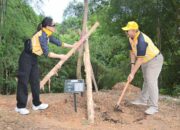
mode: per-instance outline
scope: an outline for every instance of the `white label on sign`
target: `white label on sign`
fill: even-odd
[[[78,80],[71,80],[71,82],[78,82]]]
[[[74,87],[74,91],[78,92],[82,92],[83,90],[83,84],[81,83],[75,83]]]

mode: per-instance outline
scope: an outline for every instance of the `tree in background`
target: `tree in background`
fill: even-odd
[[[1,26],[1,28],[0,33],[3,38],[0,45],[0,93],[5,94],[14,93],[16,89],[16,73],[18,60],[21,50],[22,52],[23,46],[23,40],[31,36],[36,28],[34,24],[39,21],[39,19],[30,7],[25,2],[18,0],[16,1],[6,1],[6,12],[4,16],[3,14],[3,26]]]
[[[100,89],[110,89],[116,82],[125,81],[130,69],[127,48],[127,40],[125,35],[121,29],[128,21],[133,20],[137,21],[140,25],[140,30],[150,36],[158,47],[160,48],[165,58],[164,64],[160,79],[160,91],[163,93],[173,95],[180,95],[180,53],[179,38],[180,32],[178,29],[180,26],[179,18],[180,2],[179,0],[135,0],[137,1],[129,0],[89,0],[89,10],[88,25],[90,25],[97,20],[102,24],[89,40],[89,43],[91,51],[91,59],[97,82]],[[1,26],[0,33],[1,40],[0,45],[0,93],[6,94],[15,92],[16,88],[16,74],[18,58],[23,48],[23,39],[30,38],[36,29],[36,26],[39,22],[42,16],[37,16],[27,2],[35,1],[33,0],[18,0],[14,1],[0,0],[0,17],[4,22],[3,29]],[[58,26],[58,33],[55,35],[63,41],[70,43],[72,43],[80,38],[79,31],[82,27],[81,27],[83,12],[83,3],[71,2],[64,13],[64,20],[61,25]],[[67,78],[76,78],[76,65],[77,57],[70,59],[61,71],[59,77],[52,78],[52,92],[61,92],[63,89],[63,81]],[[39,61],[47,64],[40,64],[41,68],[41,74],[42,76],[48,72],[52,65],[56,64],[56,61],[49,60],[45,58],[43,58]],[[141,75],[139,71],[134,82],[135,85],[141,86],[142,82]],[[67,50],[63,51],[52,46],[49,48],[58,53],[66,53]],[[2,6],[2,2],[6,1],[6,6]],[[5,13],[1,10],[5,10]]]
[[[138,0],[134,1],[130,0],[93,0],[89,2],[90,19],[89,23],[93,22],[98,19],[100,21],[101,27],[90,40],[91,51],[92,55],[92,59],[94,67],[99,83],[102,88],[109,88],[114,83],[121,80],[125,80],[125,76],[129,70],[127,64],[129,63],[127,57],[127,42],[124,38],[125,36],[120,29],[123,26],[127,23],[127,21],[133,20],[137,21],[140,25],[140,30],[148,34],[159,48],[165,57],[165,60],[162,73],[160,79],[161,92],[170,94],[175,95],[179,95],[180,87],[179,88],[180,81],[179,77],[180,71],[178,66],[180,65],[179,52],[179,35],[178,30],[179,24],[178,20],[179,12],[179,0],[172,0],[168,1],[162,0]],[[142,74],[139,72],[134,83],[139,86],[142,84],[142,80],[138,77]],[[67,14],[65,22],[68,22],[69,19],[72,19],[72,16]],[[114,75],[113,69],[117,69],[120,75],[116,74]],[[79,14],[83,13],[78,8],[74,7]],[[78,21],[80,15],[76,18],[73,14],[73,18]],[[71,7],[79,4],[72,4]],[[71,15],[71,10],[67,10]],[[100,74],[98,74],[99,69]]]
[[[7,3],[7,1],[5,0],[0,0],[0,30],[2,30],[4,23],[4,19],[6,11]],[[1,31],[0,34],[0,44],[2,41],[3,37]]]

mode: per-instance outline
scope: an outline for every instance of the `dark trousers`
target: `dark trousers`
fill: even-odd
[[[18,77],[17,95],[16,100],[17,98],[17,107],[20,108],[25,108],[27,103],[28,95],[28,83],[30,83],[32,93],[33,101],[32,101],[35,106],[37,106],[41,104],[39,95],[40,93],[40,87],[39,76],[39,72],[37,60],[37,56],[31,53],[26,53],[24,50],[20,56],[19,60]]]

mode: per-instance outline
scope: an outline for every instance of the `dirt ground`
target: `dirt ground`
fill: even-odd
[[[5,96],[0,95],[0,130],[180,130],[180,104],[179,99],[175,99],[162,97],[159,102],[159,113],[151,116],[145,115],[144,112],[148,107],[146,106],[138,106],[132,105],[128,102],[134,99],[140,94],[140,90],[132,85],[130,85],[121,105],[123,112],[115,112],[113,108],[117,101],[124,85],[124,83],[117,83],[113,88],[113,90],[106,90],[95,93],[93,95],[95,106],[95,124],[92,125],[88,123],[87,119],[86,110],[86,94],[82,98],[78,93],[77,104],[77,109],[78,113],[74,112],[73,99],[73,95],[61,93],[62,94],[51,94],[53,93],[45,94],[41,94],[41,100],[49,104],[49,109],[42,111],[33,111],[30,104],[28,104],[28,109],[29,107],[31,114],[23,116],[18,114],[14,110],[16,103],[15,95]]]

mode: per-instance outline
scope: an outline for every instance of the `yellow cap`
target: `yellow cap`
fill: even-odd
[[[126,26],[121,29],[125,31],[131,30],[135,30],[139,29],[139,28],[138,24],[134,21],[129,21]]]

